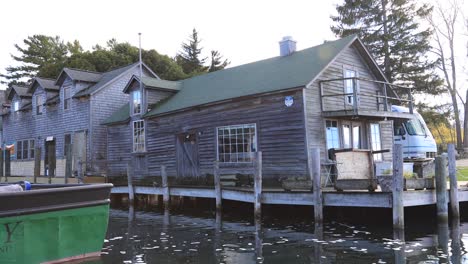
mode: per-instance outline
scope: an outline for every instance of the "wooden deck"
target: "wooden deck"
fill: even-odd
[[[323,206],[346,207],[392,208],[392,193],[388,192],[348,191],[338,192],[331,189],[326,189],[322,192],[323,198]],[[311,191],[293,191],[287,192],[281,189],[276,189],[268,188],[262,190],[261,204],[291,205],[315,205],[314,196]],[[432,205],[436,205],[436,190],[411,190],[403,192],[403,203],[404,207],[410,207]],[[169,187],[169,196],[179,196],[203,198],[216,198],[215,188],[175,187]],[[238,187],[222,188],[222,199],[250,203],[254,203],[254,192],[253,188]],[[154,187],[134,186],[134,194],[157,195],[163,195],[164,191],[162,187]],[[468,188],[464,187],[458,189],[458,194],[459,202],[468,202]],[[112,188],[112,194],[128,194],[128,187],[126,186]],[[450,196],[450,190],[447,190],[447,196]]]

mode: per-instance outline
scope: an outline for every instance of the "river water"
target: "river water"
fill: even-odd
[[[391,222],[379,222],[367,224],[356,224],[361,221],[327,221],[321,226],[315,225],[309,216],[291,209],[273,208],[263,216],[262,225],[254,224],[253,219],[245,219],[245,215],[251,215],[247,207],[234,210],[217,217],[209,210],[196,210],[170,213],[159,210],[145,210],[111,209],[109,227],[100,259],[86,262],[91,263],[275,263],[285,264],[290,263],[468,263],[468,255],[465,246],[468,241],[468,220],[462,219],[460,224],[440,225],[432,221],[431,212],[406,225],[405,233],[392,231]],[[371,210],[363,213],[362,217],[370,219],[377,216],[380,212]],[[313,210],[310,208],[300,208],[299,211]]]

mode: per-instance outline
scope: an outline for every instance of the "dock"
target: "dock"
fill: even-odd
[[[468,201],[468,187],[457,186],[455,150],[453,145],[449,145],[449,150],[448,154],[436,157],[435,181],[436,189],[414,190],[404,190],[402,147],[396,144],[394,147],[393,174],[392,192],[384,192],[379,189],[373,192],[362,190],[337,191],[332,188],[326,188],[318,184],[313,184],[312,190],[298,190],[286,191],[281,188],[262,188],[261,181],[262,170],[261,166],[261,151],[256,156],[257,164],[254,171],[254,183],[252,187],[224,187],[220,184],[218,168],[215,163],[214,186],[169,186],[165,166],[161,167],[162,186],[133,186],[132,173],[128,173],[128,186],[117,186],[112,189],[112,194],[128,194],[132,204],[134,195],[148,195],[163,196],[164,205],[169,210],[170,197],[187,197],[215,199],[218,212],[222,206],[222,200],[228,200],[254,204],[254,212],[255,219],[261,219],[261,206],[265,204],[272,205],[291,205],[314,206],[314,218],[316,223],[322,223],[323,217],[323,207],[353,207],[376,208],[388,208],[393,210],[393,229],[404,229],[404,209],[419,206],[437,205],[437,216],[439,223],[448,223],[448,211],[454,220],[458,220],[460,215],[459,210],[459,203]],[[311,180],[316,183],[322,183],[320,168],[320,153],[318,149],[311,149],[310,172]]]

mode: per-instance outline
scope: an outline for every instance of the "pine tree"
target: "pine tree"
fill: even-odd
[[[226,59],[225,58],[223,62],[223,56],[217,51],[216,50],[212,50],[211,53],[211,63],[209,67],[208,72],[212,72],[223,69],[228,65],[231,63]]]
[[[343,4],[336,7],[338,15],[330,17],[334,23],[331,27],[332,32],[339,37],[343,37],[357,33],[375,59],[389,82],[400,84],[413,88],[415,92],[423,92],[435,94],[441,93],[441,80],[435,73],[436,61],[429,59],[427,55],[431,48],[429,41],[432,33],[429,28],[423,28],[417,21],[431,14],[432,8],[426,5],[417,6],[414,0],[345,0]],[[400,91],[401,95],[407,91]]]
[[[198,33],[194,27],[191,35],[189,37],[188,43],[182,43],[182,49],[176,56],[176,61],[183,69],[184,73],[191,76],[206,72],[207,68],[204,64],[207,58],[201,56],[202,50],[200,46],[201,41],[198,37]]]
[[[58,36],[53,37],[42,35],[33,35],[24,40],[25,47],[20,47],[17,43],[15,47],[21,55],[12,55],[12,57],[15,61],[20,62],[20,66],[10,66],[6,68],[6,74],[0,74],[6,81],[2,83],[18,83],[37,75],[43,77],[48,77],[55,78],[58,73],[64,65],[67,58],[68,50],[67,46]]]

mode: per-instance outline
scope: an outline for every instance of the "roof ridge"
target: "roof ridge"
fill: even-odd
[[[122,69],[126,67],[129,67],[137,64],[140,62],[133,62],[135,63],[128,64],[124,66],[120,66],[111,70],[104,72],[103,73],[103,74],[112,72],[117,70]]]
[[[93,73],[99,74],[103,74],[103,72],[100,72],[88,70],[73,68],[68,67],[64,67],[63,70],[67,69],[72,70],[84,72]]]
[[[43,79],[48,80],[55,81],[56,79],[45,77],[35,76],[34,79]]]
[[[206,73],[180,80],[178,81],[184,81],[199,78],[197,77],[208,76],[228,70],[234,69],[245,66],[262,62],[264,62],[275,59],[285,57],[287,57],[313,49],[326,45],[329,45],[333,43],[340,42],[344,40],[349,38],[350,39],[358,37],[355,33],[346,37],[333,40],[329,41],[325,41],[321,44],[313,46],[303,49],[296,51],[290,55],[284,56],[279,55],[277,56],[267,58],[251,62],[220,70]]]

